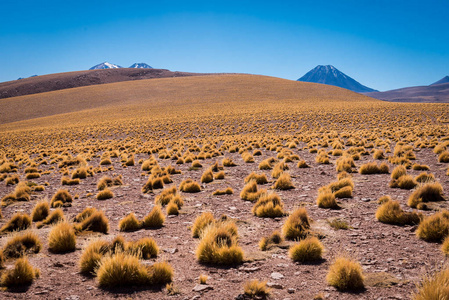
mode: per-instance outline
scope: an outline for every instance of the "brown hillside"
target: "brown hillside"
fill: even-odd
[[[347,101],[360,102],[378,102],[373,99],[341,88],[310,83],[299,82],[265,76],[247,75],[218,75],[214,76],[202,76],[131,81],[76,88],[4,99],[0,100],[1,109],[0,116],[0,123],[2,124],[75,112],[83,112],[75,117],[61,116],[64,124],[71,121],[79,121],[91,115],[96,120],[103,118],[122,117],[127,116],[133,118],[144,113],[174,114],[177,112],[198,113],[205,110],[212,114],[236,111],[249,105],[254,106],[253,111],[268,109],[272,107],[279,109],[284,105],[288,111],[290,105],[301,105],[306,102],[313,106],[322,103]]]
[[[0,83],[0,98],[6,98],[33,94],[65,89],[86,86],[110,83],[146,79],[172,77],[179,77],[199,75],[205,75],[207,74],[180,72],[174,72],[163,69],[145,69],[123,68],[113,69],[91,70],[71,72],[51,74],[47,75],[33,77]]]

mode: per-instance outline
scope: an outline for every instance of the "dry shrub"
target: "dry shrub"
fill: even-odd
[[[9,194],[8,194],[1,199],[1,205],[3,206],[7,206],[17,201],[30,201],[30,197],[31,191],[30,187],[24,182],[20,182],[15,188],[13,192]]]
[[[165,216],[164,216],[160,207],[161,206],[154,206],[153,208],[148,215],[144,217],[142,224],[142,227],[148,229],[157,229],[162,227],[165,220]]]
[[[10,269],[3,273],[0,280],[2,286],[10,288],[11,287],[22,287],[31,284],[35,278],[38,278],[40,274],[39,270],[32,267],[28,261],[29,260],[25,257],[18,259],[15,263],[14,268]]]
[[[277,245],[281,243],[283,241],[281,233],[278,231],[274,231],[271,235],[267,237],[263,237],[259,242],[259,246],[260,250],[265,251],[269,249],[272,245]]]
[[[25,177],[27,179],[33,179],[40,178],[41,174],[40,176],[40,173],[34,172],[36,173],[27,173]]]
[[[28,229],[31,225],[31,219],[29,215],[27,214],[23,214],[19,212],[18,212],[13,215],[9,221],[0,228],[0,233],[19,231]]]
[[[36,223],[36,227],[38,228],[42,228],[45,225],[49,225],[56,224],[60,222],[65,221],[65,217],[63,212],[62,209],[58,208],[59,209],[56,209],[47,216],[43,221]]]
[[[18,233],[14,234],[11,238],[9,238],[3,248],[2,252],[6,258],[18,258],[28,254],[39,253],[42,247],[42,243],[37,235],[31,231],[26,231],[28,232]]]
[[[441,242],[449,233],[449,212],[445,210],[437,213],[431,216],[424,218],[419,225],[416,231],[416,235],[420,238],[428,242]]]
[[[83,211],[76,215],[76,216],[73,221],[76,222],[81,222],[92,215],[93,213],[97,211],[97,209],[93,207],[86,207]]]
[[[337,158],[336,165],[336,171],[339,172],[344,172],[353,173],[354,171],[353,167],[354,168],[356,167],[353,159],[351,156],[345,156],[338,159]]]
[[[280,217],[284,215],[283,207],[283,203],[279,196],[275,193],[270,194],[264,194],[259,198],[255,204],[252,209],[253,214],[259,217],[268,217],[273,218]]]
[[[261,195],[266,193],[266,190],[258,190],[257,183],[255,180],[251,180],[245,185],[240,194],[240,198],[243,200],[254,202],[258,200]]]
[[[227,188],[223,190],[217,190],[212,193],[212,195],[230,195],[234,193],[233,189],[230,187]]]
[[[98,264],[103,256],[110,251],[110,246],[108,242],[101,240],[95,240],[90,242],[83,251],[80,258],[79,263],[81,273],[86,275],[93,274],[98,265]]]
[[[336,287],[339,291],[355,290],[359,290],[364,288],[364,277],[362,273],[362,269],[359,263],[355,261],[342,257],[337,257],[330,267],[326,279],[329,285]]]
[[[444,151],[442,152],[441,152],[438,158],[438,162],[445,163],[449,163],[449,151]]]
[[[310,227],[310,221],[308,217],[307,212],[305,208],[299,208],[294,211],[287,219],[282,229],[283,234],[286,239],[290,240],[301,239],[307,237]]]
[[[231,160],[233,159],[228,158],[224,158],[222,161],[223,166],[226,167],[233,167],[238,165],[236,164]]]
[[[109,229],[109,222],[107,218],[102,211],[98,211],[96,210],[94,211],[89,211],[91,215],[84,217],[86,218],[82,219],[81,223],[75,224],[74,228],[77,232],[86,231],[98,232],[102,233],[107,234]]]
[[[145,237],[133,242],[129,242],[126,246],[126,251],[131,254],[138,255],[142,258],[145,259],[155,258],[157,257],[159,252],[159,248],[155,240],[151,238]]]
[[[243,251],[237,244],[237,238],[238,236],[235,224],[228,222],[217,222],[209,226],[204,229],[201,235],[201,239],[196,251],[197,258],[200,263],[218,265],[225,265],[225,266],[242,264],[243,260]]]
[[[395,180],[396,179],[401,178],[399,177],[406,175],[407,173],[407,171],[405,167],[406,166],[400,165],[394,168],[391,174],[391,179]]]
[[[117,186],[123,185],[121,174],[113,179],[107,176],[102,177],[97,184],[97,189],[99,190],[103,190],[108,187]]]
[[[74,251],[76,247],[76,241],[75,232],[72,226],[65,222],[61,222],[54,226],[51,230],[49,234],[48,239],[49,250],[54,253],[64,253]]]
[[[171,202],[167,205],[166,210],[167,215],[178,215],[179,213],[179,208],[177,204],[173,202]]]
[[[387,164],[386,163],[382,163],[379,165],[378,165],[374,162],[370,162],[372,163],[367,163],[361,166],[359,170],[360,174],[368,175],[371,174],[388,174],[389,172],[389,168]]]
[[[420,284],[417,285],[417,292],[412,294],[412,300],[422,300],[439,299],[437,300],[447,299],[449,294],[449,270],[445,269],[437,272],[432,275],[426,275],[423,279]]]
[[[80,184],[80,180],[79,178],[73,179],[68,178],[70,177],[63,176],[61,179],[61,185],[76,185]]]
[[[206,170],[202,175],[200,180],[201,182],[202,183],[209,183],[213,181],[214,179],[213,173],[211,169]]]
[[[244,288],[244,294],[249,297],[254,298],[260,299],[264,299],[268,297],[271,291],[267,286],[267,282],[265,281],[260,281],[256,279],[257,280],[252,280],[245,283]]]
[[[298,168],[308,168],[310,167],[306,162],[305,160],[300,160],[297,165]]]
[[[413,163],[412,169],[415,170],[419,170],[426,171],[430,170],[430,167],[427,165],[423,165],[415,163],[414,165]]]
[[[375,149],[373,154],[373,158],[375,159],[382,160],[380,159],[385,159],[384,151],[380,149]]]
[[[141,223],[135,215],[134,213],[130,213],[121,220],[120,219],[119,226],[119,230],[127,232],[139,230],[140,229],[142,225]]]
[[[258,168],[261,170],[269,170],[273,168],[272,163],[274,163],[275,159],[271,157],[272,158],[268,158],[259,163]]]
[[[328,208],[335,209],[339,208],[339,205],[337,204],[335,195],[331,191],[330,189],[323,189],[318,193],[317,202],[318,207],[323,208]]]
[[[346,230],[350,228],[348,224],[345,220],[337,218],[333,218],[335,219],[327,220],[327,222],[334,230],[338,230],[343,229],[341,230]]]
[[[225,178],[225,173],[224,171],[220,171],[214,175],[214,179],[219,180],[221,180]]]
[[[183,192],[190,193],[197,193],[201,191],[201,188],[199,184],[191,179],[187,179],[183,181],[182,181],[179,187],[179,190]]]
[[[432,174],[424,172],[421,173],[415,177],[415,181],[419,183],[423,183],[434,182],[435,180],[435,176]]]
[[[289,251],[289,255],[292,260],[296,262],[301,262],[301,263],[317,261],[322,259],[322,255],[324,248],[321,242],[315,237],[309,237],[302,240],[298,243],[292,246]]]
[[[201,234],[204,229],[209,225],[215,223],[215,220],[213,214],[209,212],[203,212],[201,215],[196,218],[194,222],[191,231],[192,229],[192,238],[196,238],[200,237]]]
[[[14,185],[19,183],[19,179],[20,180],[18,175],[11,175],[13,176],[6,177],[5,181],[6,185]]]
[[[178,194],[176,186],[173,186],[173,187],[165,189],[158,195],[156,196],[155,200],[155,204],[158,205],[164,206],[168,204],[172,201],[178,204],[179,209],[183,206],[184,202],[179,194]]]
[[[114,193],[108,188],[105,188],[97,193],[96,198],[98,200],[106,200],[114,197]]]
[[[376,215],[376,219],[383,223],[397,225],[414,225],[419,224],[422,218],[422,214],[420,214],[413,212],[405,212],[402,210],[398,201],[390,200],[383,203],[377,210]]]
[[[292,182],[290,174],[286,173],[282,173],[276,181],[274,185],[274,187],[275,189],[284,190],[294,189],[295,188]]]
[[[50,205],[52,208],[64,206],[62,207],[70,207],[72,204],[73,199],[69,192],[66,190],[58,190],[52,198],[50,202]]]
[[[268,180],[265,174],[264,173],[260,174],[255,174],[257,173],[253,172],[246,177],[245,176],[244,182],[247,183],[251,181],[252,180],[256,181],[257,184],[264,184],[268,183]]]
[[[413,208],[419,208],[418,206],[423,203],[430,202],[444,201],[445,199],[443,196],[443,189],[440,183],[436,182],[431,183],[426,183],[419,186],[410,196],[408,200],[408,205]]]
[[[284,171],[289,169],[288,165],[284,162],[283,161],[275,165],[271,173],[271,176],[274,178],[279,178]]]
[[[418,184],[411,175],[403,175],[396,179],[392,179],[390,183],[390,187],[393,188],[407,189],[408,190],[413,189]]]
[[[37,203],[33,209],[31,215],[32,221],[35,222],[41,221],[45,219],[48,216],[50,208],[48,202],[44,200]]]

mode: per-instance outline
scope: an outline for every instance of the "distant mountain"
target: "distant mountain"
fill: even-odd
[[[376,92],[364,93],[365,95],[381,100],[389,101],[394,102],[408,102],[431,103],[449,103],[449,81],[444,83],[434,84],[427,86],[420,86],[410,87],[393,90],[382,92]]]
[[[298,81],[318,83],[336,86],[347,89],[352,91],[361,93],[366,92],[375,92],[376,90],[372,89],[361,84],[352,78],[343,73],[334,67],[330,65],[319,65],[307,73],[302,77],[297,80]]]
[[[449,76],[445,76],[445,77],[438,81],[430,85],[436,85],[445,83],[449,83]]]
[[[89,70],[108,69],[122,68],[121,66],[109,63],[110,62],[103,62],[103,63],[96,65],[90,68]]]
[[[128,68],[137,68],[150,69],[154,69],[151,66],[145,63],[135,63]]]

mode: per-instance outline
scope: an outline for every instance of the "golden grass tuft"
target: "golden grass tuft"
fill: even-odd
[[[255,180],[251,180],[245,185],[240,194],[240,199],[248,201],[253,202],[257,201],[262,194],[266,193],[266,190],[258,190],[257,183]]]
[[[164,223],[165,219],[165,217],[162,212],[160,206],[154,206],[153,208],[148,215],[144,217],[142,224],[142,227],[148,229],[157,229],[162,227]]]
[[[337,257],[331,265],[328,273],[326,277],[328,284],[337,288],[338,290],[343,291],[359,290],[364,288],[364,278],[360,264],[358,262],[342,257]]]
[[[418,186],[416,190],[411,194],[408,200],[408,205],[413,208],[417,208],[419,204],[423,203],[430,202],[444,201],[445,199],[443,196],[443,189],[440,183],[436,182],[429,182]]]
[[[421,173],[415,177],[415,181],[419,183],[423,183],[434,182],[435,180],[435,176],[432,174],[424,172]]]
[[[80,184],[80,179],[78,178],[72,179],[68,177],[64,176],[61,179],[61,185],[76,185]]]
[[[268,180],[265,174],[264,173],[260,174],[255,174],[257,173],[253,172],[246,177],[245,176],[244,182],[247,183],[251,181],[251,180],[255,180],[257,184],[264,184],[268,183]]]
[[[228,158],[224,158],[222,161],[222,165],[225,167],[233,167],[238,165],[236,164],[231,160],[233,159]]]
[[[274,163],[275,159],[271,157],[271,158],[266,159],[259,163],[258,168],[261,170],[269,170],[273,168],[272,163]]]
[[[449,163],[449,151],[444,151],[442,152],[441,152],[438,158],[438,162],[443,163]]]
[[[30,201],[30,197],[31,191],[30,187],[24,182],[20,182],[15,188],[13,192],[9,194],[8,194],[1,199],[1,205],[3,206],[7,206],[17,201]]]
[[[298,208],[288,217],[282,229],[283,234],[286,239],[291,240],[306,238],[309,233],[310,225],[310,221],[305,208]]]
[[[51,230],[49,234],[48,239],[49,250],[54,253],[64,253],[74,251],[76,247],[76,239],[75,232],[72,226],[66,222],[62,222],[55,225]]]
[[[417,292],[412,294],[411,297],[414,300],[447,299],[449,292],[449,270],[445,269],[437,272],[432,275],[427,274],[417,286]]]
[[[225,178],[225,172],[223,171],[219,171],[218,173],[214,174],[214,179],[219,180],[221,180]]]
[[[40,274],[39,270],[32,267],[28,261],[29,260],[25,257],[17,259],[15,263],[13,268],[8,270],[2,274],[0,281],[2,286],[9,288],[14,287],[22,287],[31,284],[35,278],[38,278]]]
[[[135,215],[134,213],[130,213],[121,220],[120,221],[118,225],[120,231],[128,232],[133,231],[139,230],[140,229],[142,225],[141,223]]]
[[[283,203],[279,196],[275,193],[270,194],[263,194],[257,201],[254,205],[252,209],[252,213],[258,217],[262,217],[262,218],[266,217],[273,218],[280,217],[284,215],[283,207]]]
[[[392,179],[389,185],[392,188],[396,188],[405,189],[409,190],[415,188],[418,183],[415,180],[412,176],[408,175],[403,175],[396,179]]]
[[[79,265],[81,273],[87,275],[93,274],[98,265],[98,264],[103,256],[110,251],[110,246],[108,242],[101,240],[94,240],[89,243],[84,249],[82,253],[79,261]],[[112,249],[115,250],[115,248]]]
[[[66,190],[58,190],[54,195],[51,200],[50,203],[50,205],[52,208],[64,206],[64,207],[68,207],[72,205],[72,201],[73,201],[72,197],[68,191]]]
[[[58,208],[53,211],[43,220],[35,224],[37,228],[42,228],[43,226],[48,225],[56,224],[65,220],[65,217],[63,212],[62,209]]]
[[[0,233],[10,232],[17,231],[25,230],[31,227],[31,219],[29,215],[27,214],[23,214],[19,212],[18,212],[13,215],[9,221],[0,228]]]
[[[203,212],[201,215],[196,218],[191,229],[193,238],[197,238],[201,235],[203,230],[208,226],[215,223],[215,220],[213,214],[209,212]]]
[[[144,259],[156,258],[158,256],[159,252],[159,248],[155,240],[151,238],[145,237],[133,242],[129,242],[126,246],[126,251],[131,254],[137,255]]]
[[[415,225],[419,223],[423,217],[422,215],[415,212],[405,212],[402,210],[398,201],[390,200],[385,202],[377,209],[376,214],[376,219],[383,223],[397,225]]]
[[[268,289],[267,282],[265,281],[260,281],[256,279],[246,282],[244,286],[244,294],[249,297],[252,298],[263,299],[267,298],[270,294],[271,291],[269,287]]]
[[[218,190],[218,189],[211,194],[213,195],[230,195],[234,193],[233,189],[230,187],[227,188],[223,190]]]
[[[18,258],[28,254],[32,254],[39,253],[42,247],[42,243],[37,234],[31,231],[27,231],[22,233],[17,233],[8,239],[6,243],[3,247],[3,251],[0,251],[7,258]]]
[[[44,220],[49,214],[50,207],[49,206],[48,202],[44,200],[45,201],[41,201],[36,204],[32,211],[31,216],[33,222],[36,222]]]
[[[322,255],[324,250],[322,243],[315,237],[309,237],[302,240],[298,243],[292,246],[289,250],[289,255],[292,260],[296,262],[301,262],[301,263],[318,261],[322,259]]]
[[[98,200],[106,200],[114,197],[114,193],[108,188],[105,188],[97,193],[96,198]]]
[[[292,180],[290,174],[286,173],[282,173],[276,181],[274,185],[274,188],[280,190],[285,190],[294,189],[295,187],[292,182]]]
[[[434,214],[423,219],[416,230],[416,234],[419,238],[428,242],[441,242],[449,233],[449,213],[446,209],[442,211]]]
[[[109,222],[107,218],[102,211],[99,211],[95,210],[93,211],[89,211],[90,215],[86,214],[87,215],[79,224],[75,224],[74,228],[77,232],[86,231],[98,232],[102,233],[107,234],[109,229]]]
[[[394,168],[391,174],[391,179],[397,179],[407,174],[407,171],[405,167],[406,166],[400,165]]]
[[[388,174],[389,172],[389,168],[387,164],[386,163],[382,163],[379,165],[378,165],[374,162],[370,162],[372,163],[367,163],[361,166],[359,170],[359,173],[364,175],[375,174]]]
[[[297,167],[300,168],[307,168],[311,167],[307,164],[305,160],[302,160],[298,161]]]
[[[340,207],[336,201],[336,196],[332,192],[331,190],[326,188],[327,189],[323,189],[318,193],[317,202],[318,207],[323,208],[324,208],[336,209]]]
[[[280,244],[283,240],[282,236],[280,232],[276,230],[271,235],[267,237],[263,237],[259,242],[259,249],[263,251],[265,251],[269,249],[272,245],[276,245]]]
[[[187,179],[183,181],[182,181],[179,187],[179,190],[183,192],[190,193],[197,193],[201,191],[201,188],[199,184],[191,179]]]
[[[210,169],[206,170],[202,175],[200,181],[202,183],[209,183],[213,181],[214,180],[214,176],[212,170]]]

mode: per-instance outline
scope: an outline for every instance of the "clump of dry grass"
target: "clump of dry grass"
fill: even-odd
[[[263,194],[257,201],[254,205],[252,209],[253,214],[259,217],[268,217],[273,218],[280,217],[284,215],[283,207],[283,203],[279,196],[275,193],[270,194]]]
[[[392,180],[390,183],[390,187],[393,188],[408,189],[406,190],[413,189],[418,184],[411,175],[403,175],[396,179],[392,179]]]
[[[443,163],[449,163],[449,151],[444,151],[442,152],[441,152],[438,158],[438,162]]]
[[[201,179],[200,178],[201,183],[209,183],[213,181],[214,180],[214,176],[212,171],[213,170],[209,169],[207,170],[202,174]]]
[[[359,290],[364,288],[364,278],[360,264],[358,262],[342,257],[337,257],[332,264],[329,269],[326,279],[329,285],[336,287],[339,291]]]
[[[84,212],[84,216],[77,215],[77,220],[78,218],[79,222],[73,226],[76,232],[87,231],[98,232],[102,233],[107,234],[109,229],[109,222],[107,218],[102,211],[98,211],[95,209],[90,209]]]
[[[237,241],[238,234],[237,233],[237,229],[234,223],[230,222],[214,222],[216,223],[206,227],[202,232],[200,237],[201,239],[196,251],[197,258],[200,263],[218,265],[237,265],[243,262],[243,250],[238,246]]]
[[[159,248],[155,240],[151,238],[145,237],[136,241],[127,243],[125,247],[127,252],[132,254],[139,255],[141,258],[146,259],[155,258],[157,257],[159,252]]]
[[[96,198],[98,200],[106,200],[114,197],[114,193],[108,188],[105,188],[97,193]]]
[[[0,228],[0,233],[19,231],[28,229],[31,225],[31,219],[29,215],[27,214],[23,214],[19,212],[18,212],[13,215],[9,221]]]
[[[95,269],[103,256],[111,250],[114,251],[115,247],[111,249],[111,248],[108,242],[101,240],[95,240],[90,242],[83,251],[80,258],[79,263],[81,273],[88,275],[94,273]]]
[[[51,230],[48,237],[48,243],[50,251],[56,253],[64,253],[74,251],[76,247],[76,241],[75,232],[72,226],[66,222],[61,222],[54,226]]]
[[[51,200],[50,202],[50,206],[53,208],[58,207],[70,207],[72,204],[73,199],[69,192],[66,190],[58,190],[54,195]]]
[[[283,234],[286,239],[291,240],[306,238],[309,233],[310,225],[310,221],[305,208],[298,208],[288,217],[282,229]]]
[[[415,170],[419,170],[426,171],[430,170],[430,167],[427,165],[423,165],[416,163],[414,165],[413,163],[412,169]]]
[[[219,171],[218,173],[214,174],[214,179],[219,180],[221,180],[225,178],[225,172],[223,171]]]
[[[112,288],[116,287],[135,286],[143,285],[147,284],[149,280],[148,271],[145,266],[140,263],[138,256],[125,253],[119,252],[115,254],[103,257],[99,262],[95,273],[96,273],[100,287]]]
[[[145,216],[142,222],[142,227],[148,229],[157,229],[162,227],[165,220],[165,216],[164,216],[160,207],[161,206],[154,206],[153,208],[147,216]]]
[[[48,202],[44,200],[45,201],[41,201],[36,204],[32,211],[31,216],[33,222],[36,222],[44,220],[49,214],[50,207],[49,206]]]
[[[351,173],[355,172],[354,169],[356,167],[354,161],[354,159],[350,156],[344,156],[336,160],[336,171],[339,172],[346,172]]]
[[[423,183],[434,182],[435,180],[435,176],[432,174],[424,172],[421,173],[415,177],[415,181],[419,183]]]
[[[341,230],[346,230],[350,228],[348,224],[345,220],[337,218],[334,218],[330,220],[327,220],[327,222],[334,230],[338,230],[343,229]]]
[[[275,189],[284,190],[294,189],[295,187],[292,182],[292,180],[290,174],[286,173],[282,173],[276,181],[274,185],[274,187]]]
[[[12,175],[8,177],[6,177],[5,181],[6,185],[15,185],[19,183],[19,179],[20,180],[18,175]]]
[[[321,242],[315,237],[309,237],[302,240],[298,243],[292,246],[289,251],[289,255],[292,260],[296,262],[302,262],[300,263],[311,262],[321,260],[324,248]]]
[[[123,185],[121,174],[113,179],[108,176],[105,176],[101,178],[97,184],[97,189],[101,191],[108,187],[117,186]]]
[[[246,177],[245,176],[244,182],[247,183],[251,181],[252,180],[256,181],[257,184],[264,184],[268,183],[268,180],[265,174],[264,173],[260,174],[255,174],[257,173],[253,172]]]
[[[222,161],[222,165],[225,167],[233,167],[238,165],[234,163],[232,159],[228,158],[224,158]]]
[[[24,182],[20,182],[15,188],[13,192],[9,194],[8,194],[1,199],[1,205],[3,206],[7,206],[17,201],[30,201],[30,197],[31,191],[30,187]]]
[[[278,231],[274,231],[271,235],[267,237],[263,237],[259,242],[259,246],[260,250],[265,251],[269,249],[272,245],[277,245],[281,243],[283,241],[281,233]]]
[[[436,182],[429,182],[418,186],[416,190],[411,194],[408,200],[408,205],[413,208],[417,208],[419,209],[422,204],[427,202],[431,202],[444,201],[445,199],[443,196],[443,189],[440,183]]]
[[[9,238],[3,248],[2,254],[7,258],[16,258],[21,257],[28,254],[39,253],[42,247],[42,243],[38,236],[34,232],[30,231],[25,231],[27,232],[13,234],[13,236]]]
[[[429,274],[425,276],[422,280],[417,286],[417,292],[412,294],[412,299],[415,300],[445,299],[447,298],[449,289],[449,270],[445,269],[437,272],[431,275]]]
[[[196,218],[194,222],[191,230],[192,232],[192,237],[196,238],[200,237],[201,234],[204,229],[209,225],[215,223],[215,220],[213,214],[209,212],[203,212],[201,215]]]
[[[227,188],[223,190],[218,190],[214,191],[212,195],[230,195],[234,193],[233,189],[230,187]]]
[[[140,229],[142,225],[141,223],[135,215],[134,213],[130,213],[121,220],[120,221],[118,226],[120,231],[130,232],[131,231],[135,231]]]
[[[273,168],[272,164],[276,161],[273,157],[269,158],[268,158],[259,163],[258,168],[261,170],[269,170]]]
[[[402,210],[398,201],[390,200],[383,203],[377,210],[376,215],[376,219],[383,223],[389,224],[400,225],[414,225],[419,223],[423,217],[422,215],[415,212],[405,212]]]
[[[158,195],[156,196],[155,200],[155,204],[163,206],[167,205],[171,202],[175,203],[178,207],[180,209],[184,204],[184,202],[181,196],[177,191],[176,186],[173,186],[173,187],[165,189]]]
[[[61,179],[61,185],[76,185],[80,184],[80,179],[78,178],[72,179],[68,177],[64,176]]]
[[[360,174],[368,175],[371,174],[388,174],[389,172],[389,168],[387,164],[386,163],[382,163],[379,165],[378,165],[374,162],[370,162],[372,163],[367,163],[361,166],[359,170]]]
[[[60,222],[65,221],[65,217],[63,212],[62,209],[58,208],[53,211],[43,220],[35,224],[37,228],[42,228],[43,226],[48,225],[56,224]]]
[[[245,185],[240,194],[240,198],[243,200],[254,202],[258,200],[261,195],[266,193],[266,190],[258,190],[257,183],[255,180],[251,180]]]
[[[289,169],[288,165],[283,161],[281,161],[281,162],[275,165],[271,173],[271,176],[274,178],[279,178],[280,175],[283,174],[284,171]]]
[[[338,209],[339,207],[338,203],[336,202],[336,198],[334,194],[331,190],[332,189],[321,189],[318,194],[317,201],[317,206],[321,208],[325,208]]]
[[[445,210],[437,213],[431,216],[424,218],[419,225],[416,231],[416,234],[419,238],[428,242],[441,242],[449,233],[449,212]]]
[[[297,167],[300,168],[307,168],[311,167],[307,164],[305,160],[302,160],[298,161]]]
[[[263,299],[267,298],[270,294],[271,290],[268,288],[267,283],[266,281],[260,281],[256,279],[246,282],[244,286],[244,294],[249,297],[252,298]]]
[[[197,193],[201,191],[201,188],[199,184],[191,179],[187,179],[183,181],[182,181],[179,187],[179,190],[183,192],[190,193]]]
[[[18,259],[15,263],[14,268],[8,270],[2,274],[0,281],[2,286],[10,288],[14,287],[30,285],[34,279],[39,277],[40,273],[38,269],[33,268],[28,261],[29,260],[25,257]]]

